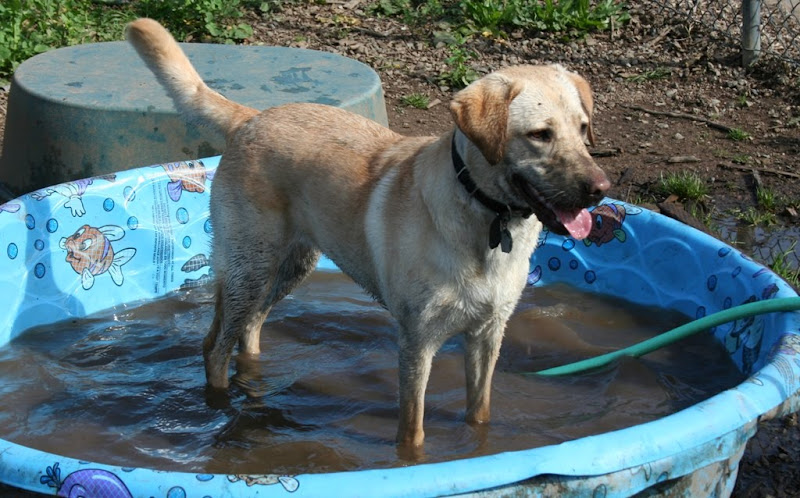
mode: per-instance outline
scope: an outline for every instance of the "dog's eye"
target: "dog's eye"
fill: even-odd
[[[585,136],[588,132],[588,124],[586,123],[582,123],[580,127],[580,132],[582,136]]]
[[[536,130],[528,132],[527,136],[531,139],[536,141],[545,142],[550,142],[552,139],[552,132],[548,129],[542,129],[540,130]]]

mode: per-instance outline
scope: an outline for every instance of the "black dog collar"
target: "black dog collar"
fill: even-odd
[[[515,207],[502,203],[491,198],[482,191],[478,187],[472,179],[463,160],[457,150],[454,132],[451,148],[452,161],[458,178],[469,194],[477,200],[485,207],[496,214],[490,226],[489,235],[489,247],[494,250],[499,244],[503,253],[508,253],[512,250],[513,242],[507,223],[514,217],[528,218],[533,213],[531,209]]]

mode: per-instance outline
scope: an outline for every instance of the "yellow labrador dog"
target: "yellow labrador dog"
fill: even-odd
[[[237,343],[242,354],[258,354],[261,328],[272,306],[312,272],[322,252],[388,309],[399,324],[399,425],[396,439],[402,448],[418,448],[424,443],[423,420],[425,391],[434,354],[450,336],[465,334],[466,422],[481,424],[489,421],[491,381],[506,323],[524,288],[532,254],[542,227],[580,239],[588,236],[592,221],[586,207],[598,202],[610,185],[605,173],[592,161],[584,142],[593,140],[591,88],[583,78],[557,65],[509,67],[488,75],[455,94],[451,106],[455,129],[440,137],[404,137],[368,119],[334,107],[307,103],[283,105],[261,112],[230,101],[207,87],[170,34],[154,20],[139,19],[128,26],[127,37],[188,119],[214,127],[227,136],[227,147],[216,174],[210,200],[213,229],[213,266],[216,277],[216,316],[203,345],[207,380],[211,387],[227,388],[230,357]]]

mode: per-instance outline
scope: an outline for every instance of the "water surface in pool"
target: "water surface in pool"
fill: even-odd
[[[307,473],[407,465],[398,457],[393,440],[397,424],[395,326],[389,314],[342,274],[318,272],[274,309],[263,330],[261,358],[235,359],[230,399],[207,398],[200,345],[214,313],[210,290],[202,288],[172,295],[166,299],[122,307],[88,318],[29,330],[0,350],[0,437],[38,449],[82,459],[116,465],[202,473]],[[583,293],[567,287],[528,288],[507,330],[494,382],[491,425],[475,428],[464,423],[464,379],[461,338],[450,340],[435,358],[426,400],[426,461],[432,462],[530,448],[640,424],[674,412],[744,380],[723,349],[708,335],[699,335],[640,359],[627,359],[603,371],[566,378],[531,378],[517,374],[562,364],[637,342],[687,321],[674,312],[636,306],[617,299]]]

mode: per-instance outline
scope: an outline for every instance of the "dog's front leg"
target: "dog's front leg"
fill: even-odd
[[[399,337],[399,422],[397,436],[397,442],[400,447],[407,449],[421,448],[424,440],[424,432],[423,427],[425,392],[431,369],[432,361],[436,349],[420,339],[419,334],[409,333],[407,329],[401,329]]]
[[[471,424],[480,424],[490,422],[490,409],[491,387],[493,374],[500,350],[505,325],[505,321],[500,322],[492,321],[480,330],[465,333],[466,341],[465,370],[466,378],[467,402],[466,421]]]

